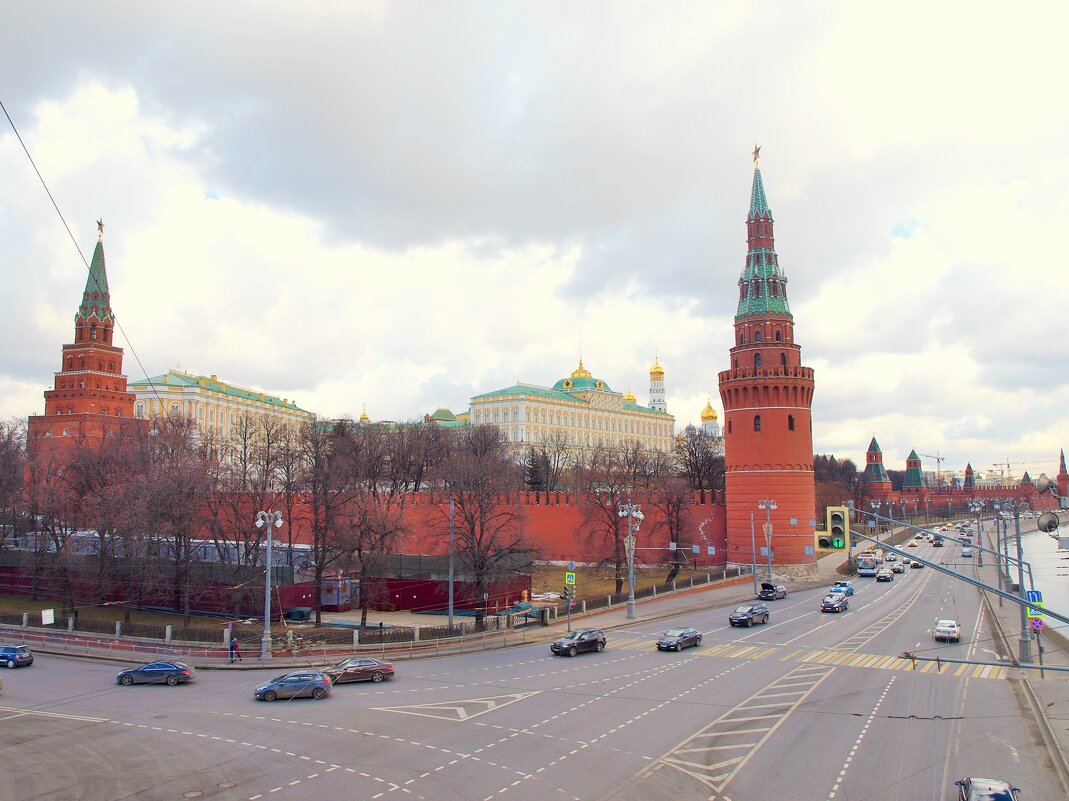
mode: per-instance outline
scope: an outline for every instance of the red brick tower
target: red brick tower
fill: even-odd
[[[133,415],[135,395],[127,391],[127,377],[122,374],[123,349],[113,345],[115,318],[111,308],[102,241],[103,223],[98,221],[98,238],[82,300],[74,319],[74,343],[63,345],[61,370],[55,374],[54,389],[45,391],[45,413],[29,417],[29,442],[36,447],[55,446],[101,437],[107,430],[128,424],[137,424]]]
[[[771,513],[774,568],[780,575],[811,576],[814,572],[815,493],[811,420],[814,371],[801,365],[800,348],[794,341],[793,323],[786,292],[787,279],[780,269],[774,246],[773,221],[766,199],[756,148],[754,152],[754,172],[750,210],[747,218],[748,252],[739,285],[740,295],[735,321],[735,346],[730,350],[731,369],[719,373],[719,387],[725,413],[726,517],[729,561],[747,563],[751,560],[751,511],[753,515],[758,549],[764,545],[763,527],[768,511],[758,508],[759,500],[775,500],[776,507]],[[758,554],[758,565],[765,560]]]
[[[1062,503],[1064,508],[1065,499],[1069,496],[1069,471],[1067,469],[1064,449],[1061,449],[1060,456],[1059,473],[1057,474],[1056,481],[1058,496],[1063,499]]]

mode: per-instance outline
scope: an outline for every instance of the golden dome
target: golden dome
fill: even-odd
[[[659,363],[659,358],[655,356],[655,363],[650,367],[649,371],[651,379],[664,379],[664,368]]]
[[[362,413],[359,419],[362,423],[369,422],[369,417],[366,412],[366,404],[364,404]]]
[[[635,395],[629,390],[623,397],[623,401],[631,403],[637,403],[637,399]]]
[[[578,368],[571,373],[571,378],[591,378],[592,374],[584,368],[583,363],[580,357]]]
[[[701,413],[701,420],[704,422],[714,421],[718,420],[718,415],[711,405],[711,401],[707,401],[707,404]]]

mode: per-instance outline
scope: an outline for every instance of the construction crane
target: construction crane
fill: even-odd
[[[919,454],[920,456],[935,460],[937,465],[936,474],[936,484],[937,486],[941,485],[941,463],[946,460],[946,457],[942,457],[937,450],[937,455],[923,454]]]
[[[1030,461],[1019,460],[1012,462],[1012,464],[1017,464],[1019,468],[1024,468],[1026,472],[1029,466],[1051,467],[1053,459]],[[1000,467],[1000,483],[1003,483],[1007,474],[1012,479],[1011,462],[1007,456],[1007,461],[999,463],[992,463],[992,467]]]

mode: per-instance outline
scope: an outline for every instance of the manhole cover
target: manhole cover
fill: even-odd
[[[189,791],[184,793],[183,794],[182,798],[194,799],[203,796],[203,791]]]
[[[237,783],[231,782],[224,782],[217,784],[217,787],[221,789],[229,789],[235,787]]]

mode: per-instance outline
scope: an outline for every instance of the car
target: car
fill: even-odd
[[[855,591],[851,582],[844,580],[837,580],[832,586],[829,591],[829,593],[841,592],[848,596],[852,596]]]
[[[770,618],[770,609],[763,603],[757,603],[738,607],[729,615],[729,622],[731,626],[744,626],[749,627],[757,623],[767,624]]]
[[[961,551],[961,556],[967,558],[972,558],[972,550],[968,547],[964,547]]]
[[[821,602],[820,609],[821,612],[842,612],[848,610],[848,600],[846,595],[842,593],[832,593],[824,597]]]
[[[875,578],[877,582],[886,582],[893,581],[894,575],[890,568],[883,568],[878,571]]]
[[[892,573],[900,574],[905,572],[905,564],[898,562],[892,564],[891,569]]]
[[[560,600],[560,594],[555,592],[545,592],[543,593],[535,593],[531,595],[531,601],[556,601]]]
[[[767,582],[761,583],[761,588],[757,595],[758,600],[766,601],[767,600],[785,599],[788,595],[785,587],[781,585],[775,585]]]
[[[10,669],[32,665],[35,658],[27,645],[0,645],[0,663]]]
[[[956,621],[948,619],[941,619],[936,621],[932,631],[934,640],[944,640],[948,642],[960,642],[960,635],[961,629],[960,624]]]
[[[907,544],[908,547],[913,548],[917,547],[917,543],[916,540],[910,540]]]
[[[317,700],[324,698],[329,694],[332,686],[331,678],[323,672],[317,671],[295,671],[277,677],[266,684],[256,688],[254,694],[256,699],[271,702],[281,698],[286,699],[302,697],[310,697]]]
[[[1005,781],[978,777],[971,777],[955,781],[955,785],[959,788],[959,801],[1019,801],[1020,789]]]
[[[885,562],[891,563],[895,562],[899,559],[896,554],[890,551],[885,558]]]
[[[923,563],[916,560],[912,560],[910,566],[913,570],[925,567]]]
[[[323,669],[322,672],[330,678],[333,684],[363,681],[380,682],[395,675],[393,665],[384,661],[368,657],[355,657],[344,660],[336,665]]]
[[[551,652],[560,655],[574,656],[580,652],[595,651],[600,652],[605,649],[607,642],[605,635],[600,629],[580,629],[571,632],[551,644]]]
[[[702,634],[694,628],[675,628],[666,631],[656,644],[658,650],[663,650],[667,651],[671,650],[680,651],[685,647],[690,646],[700,646],[702,638]]]
[[[923,532],[918,532],[920,533],[915,534],[914,539],[917,540],[921,540],[926,538],[927,534]]]
[[[137,684],[164,684],[172,686],[193,681],[196,675],[195,669],[187,664],[175,661],[157,661],[119,672],[116,678],[117,683],[126,686]]]

